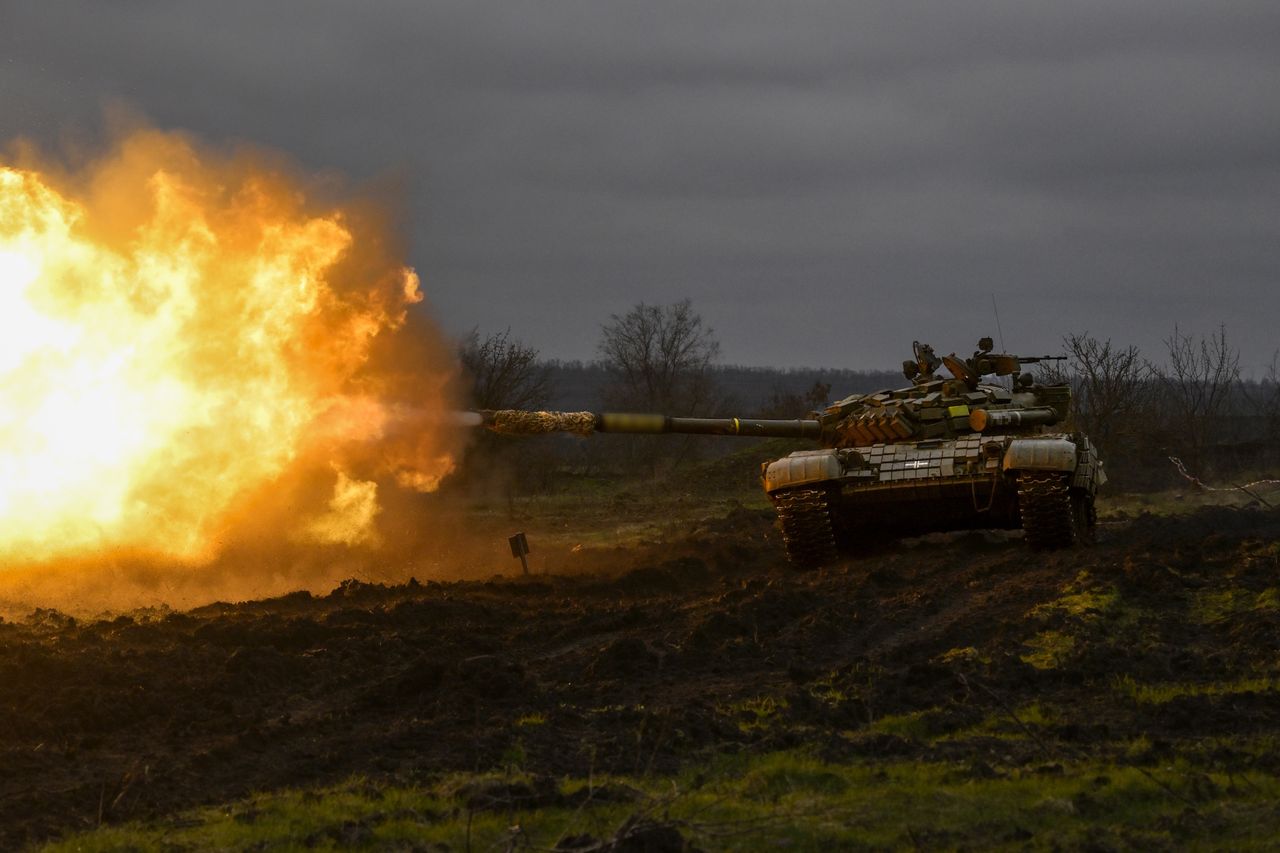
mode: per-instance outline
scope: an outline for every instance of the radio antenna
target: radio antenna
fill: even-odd
[[[1003,337],[995,294],[991,293],[991,298],[995,320],[997,327],[998,336],[1000,341],[1000,347],[1002,352],[1006,351],[1005,343]]]

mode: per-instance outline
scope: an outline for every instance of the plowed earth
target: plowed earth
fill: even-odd
[[[405,780],[502,766],[517,749],[522,768],[536,774],[665,773],[717,752],[808,746],[833,760],[883,757],[962,761],[977,774],[1091,757],[1143,766],[1174,752],[1207,769],[1280,771],[1280,755],[1234,746],[1280,735],[1277,651],[1280,645],[1280,513],[1213,509],[1178,518],[1141,517],[1105,527],[1096,548],[1033,556],[1015,536],[953,535],[910,542],[816,574],[787,570],[769,513],[741,510],[674,543],[587,556],[598,572],[508,580],[380,586],[347,582],[325,597],[301,593],[263,601],[81,622],[47,610],[0,625],[0,844],[5,849],[105,822],[152,817],[261,790],[336,782],[356,774]]]

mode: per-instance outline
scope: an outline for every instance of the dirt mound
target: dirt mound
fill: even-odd
[[[327,596],[302,595],[85,622],[46,609],[0,627],[0,847],[10,848],[99,822],[152,817],[261,790],[335,782],[355,774],[412,781],[449,771],[500,768],[515,760],[534,778],[669,772],[712,752],[811,747],[823,756],[865,759],[913,757],[957,762],[974,775],[1029,771],[1093,754],[1140,764],[1160,760],[1173,743],[1207,767],[1260,767],[1276,760],[1233,746],[1233,736],[1280,736],[1275,650],[1280,644],[1280,513],[1212,509],[1175,519],[1144,516],[1106,528],[1096,549],[1030,555],[1016,538],[934,536],[815,574],[788,570],[766,516],[745,510],[694,531],[684,540],[629,552],[606,575],[390,586],[347,581]],[[678,829],[638,822],[624,835],[583,841],[583,850],[682,849]],[[555,791],[523,784],[461,792],[478,809],[537,801]]]

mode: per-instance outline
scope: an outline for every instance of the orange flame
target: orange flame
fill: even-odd
[[[0,167],[0,557],[39,560],[124,548],[195,561],[211,558],[230,514],[302,463],[326,467],[335,491],[311,519],[299,518],[289,536],[349,544],[376,542],[376,482],[346,468],[361,457],[349,443],[381,438],[386,430],[395,392],[412,391],[414,406],[443,406],[447,378],[381,370],[376,353],[406,323],[406,305],[422,299],[417,276],[390,257],[385,234],[361,233],[366,224],[354,210],[313,211],[294,182],[263,166],[201,154],[190,139],[144,130],[133,135],[82,180],[58,182],[37,170]],[[419,485],[436,483],[453,466],[445,438],[416,435],[411,447],[383,451],[368,477],[386,476]]]

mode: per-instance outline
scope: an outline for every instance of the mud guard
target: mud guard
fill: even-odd
[[[1020,470],[1074,472],[1078,461],[1076,443],[1064,438],[1028,438],[1013,440],[1004,455],[1002,468],[1006,471],[1016,471]]]
[[[843,467],[835,448],[792,453],[788,456],[766,464],[762,470],[765,491],[770,494],[781,489],[838,479],[843,474]]]

